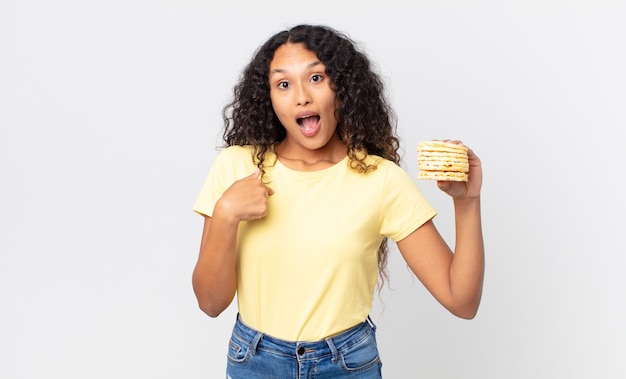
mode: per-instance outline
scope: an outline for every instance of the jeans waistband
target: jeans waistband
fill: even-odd
[[[376,326],[368,315],[365,321],[337,335],[318,341],[287,341],[265,334],[250,327],[243,323],[238,315],[233,331],[233,336],[250,346],[252,355],[259,349],[296,358],[300,360],[311,359],[315,359],[323,356],[332,355],[335,359],[342,350],[347,349],[363,340],[376,330]]]

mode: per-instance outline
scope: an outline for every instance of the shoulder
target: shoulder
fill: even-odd
[[[413,191],[417,188],[417,184],[406,169],[402,165],[381,157],[374,155],[369,155],[366,159],[366,163],[375,165],[376,169],[364,175],[371,175],[377,181],[383,185],[385,191],[389,191],[392,187],[400,191]]]
[[[220,149],[215,160],[215,165],[238,166],[254,166],[254,148],[251,146],[230,146]]]
[[[252,173],[256,168],[253,158],[253,153],[254,149],[250,146],[230,146],[219,150],[219,151],[213,162],[212,168],[212,172],[219,177],[228,178],[226,179],[238,178],[239,176]]]
[[[415,185],[405,169],[401,166],[392,161],[376,155],[368,155],[364,157],[362,163],[371,168],[366,172],[362,172],[351,163],[348,163],[348,170],[352,179],[367,186],[373,190],[385,191],[393,187],[403,187]]]
[[[392,175],[402,175],[400,176],[407,175],[406,170],[402,167],[394,162],[376,155],[369,155],[364,159],[365,164],[375,167],[375,169],[369,173],[374,173],[378,175],[385,175],[383,176]]]

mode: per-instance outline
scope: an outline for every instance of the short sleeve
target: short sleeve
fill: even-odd
[[[419,189],[406,172],[399,166],[394,164],[390,164],[386,174],[381,217],[381,234],[390,238],[396,242],[402,240],[422,225],[437,215],[437,213],[433,206],[428,202]]]
[[[233,146],[220,151],[212,165],[210,170],[193,205],[193,211],[202,215],[211,217],[216,203],[222,195],[235,181],[243,178],[253,172],[256,168],[252,160],[251,149],[239,146]]]

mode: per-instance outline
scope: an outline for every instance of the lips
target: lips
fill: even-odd
[[[303,135],[307,137],[311,137],[315,135],[319,131],[321,126],[320,119],[319,115],[315,114],[304,114],[298,116],[297,120],[300,130]]]

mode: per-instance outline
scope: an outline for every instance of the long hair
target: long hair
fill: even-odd
[[[385,96],[384,84],[379,75],[375,72],[369,59],[348,36],[326,26],[310,25],[299,25],[287,30],[281,31],[270,38],[257,50],[249,64],[245,68],[239,81],[233,89],[233,100],[223,108],[224,130],[223,138],[226,146],[239,145],[251,145],[254,149],[254,157],[258,167],[263,171],[266,153],[286,137],[286,131],[273,110],[270,97],[269,76],[269,66],[277,48],[286,43],[302,43],[306,48],[315,53],[324,66],[338,101],[338,106],[336,111],[338,136],[346,146],[351,168],[362,173],[377,169],[375,165],[367,164],[365,160],[368,154],[379,156],[399,164],[401,159],[399,152],[399,141],[396,131],[397,119]],[[378,249],[378,262],[381,285],[387,278],[387,267],[388,242],[386,237]]]

